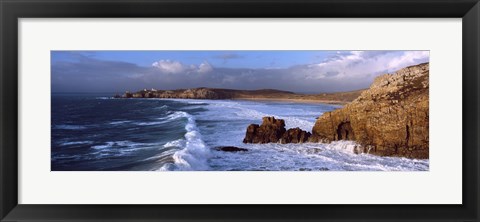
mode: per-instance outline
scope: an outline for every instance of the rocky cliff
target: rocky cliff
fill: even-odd
[[[401,156],[413,158],[429,158],[429,64],[425,63],[404,68],[393,74],[386,74],[376,78],[370,88],[362,92],[360,96],[352,102],[339,109],[325,113],[318,118],[312,130],[311,142],[328,142],[338,140],[354,140],[361,144],[363,152],[384,156]]]
[[[221,90],[205,88],[197,88],[193,89],[187,89],[171,90],[167,90],[145,89],[134,93],[128,92],[122,95],[116,95],[115,98],[170,98],[193,99],[230,99],[233,97],[233,93],[227,90]]]

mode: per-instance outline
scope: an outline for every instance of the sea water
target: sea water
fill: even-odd
[[[221,171],[261,171],[265,170],[280,171],[425,171],[429,169],[429,161],[395,157],[383,157],[367,154],[355,154],[353,150],[356,144],[352,141],[339,141],[328,144],[318,143],[290,144],[246,144],[242,142],[248,125],[253,123],[260,124],[263,116],[273,116],[285,120],[286,128],[299,127],[304,130],[311,131],[317,117],[323,113],[342,107],[337,105],[263,101],[163,99],[114,99],[108,94],[52,94],[52,115],[51,170],[56,171],[127,171],[131,170],[146,171],[204,170]],[[219,146],[234,146],[248,149],[248,152],[227,152],[214,150]]]

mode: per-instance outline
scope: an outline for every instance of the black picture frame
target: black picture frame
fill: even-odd
[[[375,221],[479,221],[479,206],[479,124],[479,47],[480,5],[477,0],[255,0],[124,0],[113,1],[105,0],[97,1],[91,0],[0,0],[1,29],[0,122],[0,221],[179,221]],[[75,18],[77,17],[98,18],[167,17],[211,17],[216,18],[239,17],[261,18],[328,17],[415,18],[440,18],[449,17],[462,18],[463,70],[462,78],[463,110],[463,204],[459,205],[32,205],[18,204],[18,157],[17,153],[18,139],[18,38],[18,18]]]

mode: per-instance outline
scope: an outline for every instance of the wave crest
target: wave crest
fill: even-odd
[[[178,111],[168,116],[170,119],[185,118],[187,119],[187,124],[184,126],[187,132],[184,136],[186,140],[181,140],[171,141],[163,146],[183,146],[184,148],[178,151],[173,154],[174,164],[167,164],[161,167],[159,170],[208,170],[209,168],[207,161],[210,155],[210,151],[204,142],[195,121],[195,118],[191,115],[182,111]]]

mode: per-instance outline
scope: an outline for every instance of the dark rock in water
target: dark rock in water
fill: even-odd
[[[241,151],[243,152],[248,151],[248,149],[242,148],[231,146],[223,146],[219,147],[214,148],[219,151],[232,152],[237,152]]]
[[[285,127],[285,123],[283,119],[276,119],[273,117],[263,117],[262,119],[263,121],[261,125],[254,124],[248,125],[245,137],[243,141],[245,143],[277,143],[279,142],[284,144],[287,143],[302,143],[307,142],[312,133],[303,130],[299,128],[293,128],[286,130]]]
[[[243,143],[253,143],[254,139],[255,137],[256,139],[257,135],[256,133],[259,126],[258,124],[250,124],[247,128],[246,135],[243,141]]]
[[[282,144],[291,143],[303,143],[308,141],[308,139],[311,135],[311,133],[303,130],[297,127],[298,128],[292,128],[287,130],[283,135],[280,141]]]
[[[246,135],[243,141],[245,143],[274,143],[278,142],[286,131],[285,128],[285,124],[284,120],[280,119],[276,119],[273,117],[263,117],[262,119],[263,121],[261,125],[253,124],[249,125],[247,129]]]

